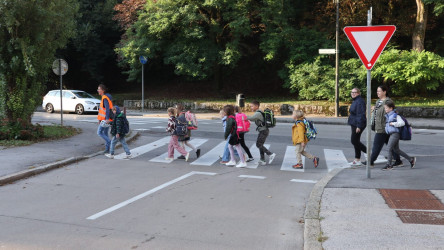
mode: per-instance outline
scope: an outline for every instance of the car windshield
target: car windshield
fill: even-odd
[[[80,91],[76,92],[72,92],[79,98],[96,98],[94,97],[88,93],[83,91]]]

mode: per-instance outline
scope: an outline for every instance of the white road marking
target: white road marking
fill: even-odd
[[[152,162],[170,163],[174,160],[166,160],[167,155],[168,157],[168,152],[167,152],[163,154],[150,160]],[[197,139],[192,139],[190,142],[196,149],[203,144],[209,140],[207,139],[203,139],[195,138]],[[176,150],[174,150],[174,159],[176,159],[181,154]]]
[[[96,119],[94,120],[74,120],[78,122],[82,122],[97,123],[98,125],[98,120]]]
[[[170,138],[170,136],[168,136],[161,139],[151,143],[132,149],[130,149],[132,156],[131,158],[134,158],[153,150],[159,147],[163,146],[169,142]],[[114,159],[118,159],[121,160],[126,154],[125,152],[117,155],[115,155]]]
[[[292,166],[296,164],[297,164],[296,153],[296,146],[287,146],[283,161],[281,166],[280,170],[285,171],[291,171],[304,172],[305,170],[305,158],[306,157],[302,156],[302,163],[304,167],[303,169],[294,169]]]
[[[347,168],[350,166],[342,150],[324,149],[324,153],[327,165],[328,170],[329,172],[337,168]]]
[[[138,131],[148,131],[151,129],[146,129],[140,128],[142,129],[133,129],[131,130]]]
[[[212,149],[205,154],[201,156],[196,160],[191,163],[191,165],[197,165],[210,166],[214,163],[219,160],[219,156],[223,154],[225,143],[226,145],[226,141],[223,141],[220,143]]]
[[[252,162],[247,163],[247,168],[256,169],[258,167],[260,158],[260,152],[256,145],[257,144],[253,144],[249,149],[250,149],[250,152],[255,160]],[[270,145],[268,144],[264,144],[264,145],[268,150],[270,147]],[[266,158],[267,163],[268,165],[268,162]]]
[[[94,220],[105,215],[114,211],[130,204],[136,201],[154,193],[160,190],[173,184],[189,177],[197,174],[200,175],[208,175],[212,176],[216,175],[216,173],[204,172],[196,172],[194,171],[189,173],[175,179],[171,181],[165,183],[159,186],[145,192],[132,198],[127,200],[107,209],[93,215],[85,219],[92,220]]]
[[[244,178],[259,179],[266,179],[266,177],[262,176],[245,175],[241,175],[237,177]]]
[[[156,129],[163,129],[161,128],[165,129],[167,127],[165,126],[156,126],[151,128]]]
[[[306,183],[317,183],[317,181],[315,180],[309,180],[297,179],[293,179],[289,181],[291,181],[291,182]]]

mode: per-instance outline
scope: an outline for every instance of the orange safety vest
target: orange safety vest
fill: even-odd
[[[106,111],[104,105],[104,99],[106,99],[108,100],[110,112],[113,107],[113,106],[112,102],[109,97],[104,94],[101,101],[98,113],[98,121],[105,120],[106,116]],[[109,120],[112,121],[111,117]]]

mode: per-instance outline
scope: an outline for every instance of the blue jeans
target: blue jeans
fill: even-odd
[[[116,146],[118,140],[121,143],[123,148],[127,155],[129,155],[131,154],[125,139],[125,136],[119,136],[119,138],[118,139],[115,135],[112,139],[111,143],[110,154],[113,155],[114,155],[115,146]]]
[[[106,150],[104,151],[109,152],[111,141],[108,135],[109,131],[109,127],[103,127],[99,125],[98,127],[97,134],[99,136],[105,140],[105,144]]]
[[[230,139],[231,135],[231,133],[227,138],[226,143],[224,148],[224,152],[222,157],[222,161],[229,161],[231,157],[230,156],[230,152],[228,147],[229,143],[228,143]],[[235,150],[235,155],[238,156],[237,150],[236,152]]]

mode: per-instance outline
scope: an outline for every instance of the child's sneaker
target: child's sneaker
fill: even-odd
[[[247,167],[247,166],[246,162],[241,163],[243,162],[241,162],[235,166],[238,168],[243,168]]]
[[[313,161],[315,169],[316,168],[317,168],[319,161],[320,158],[318,157],[314,157]]]
[[[199,149],[197,149],[196,152],[196,158],[199,158],[200,156],[200,154],[201,150]]]
[[[166,157],[165,160],[169,161],[173,161],[174,159],[175,158]]]
[[[259,165],[266,165],[266,161],[262,159],[261,158],[258,162]]]
[[[185,159],[185,156],[181,155],[176,158],[178,159]]]
[[[129,159],[133,156],[131,154],[127,154],[122,158],[125,159]]]
[[[224,164],[228,163],[228,161],[220,161],[220,164]]]
[[[268,164],[271,164],[273,161],[276,155],[274,152],[273,155],[272,153],[269,157],[269,161]]]
[[[412,168],[414,168],[416,163],[416,157],[412,157],[412,161],[410,161],[411,167]]]
[[[300,163],[297,164],[292,166],[294,169],[303,169],[303,164],[298,164]]]
[[[348,164],[352,165],[350,166],[359,166],[364,165],[360,162],[362,161],[358,161],[354,160]]]
[[[105,156],[111,159],[114,159],[114,155],[112,155],[108,153],[106,153]]]
[[[400,159],[399,161],[395,161],[395,164],[394,162],[393,167],[404,167],[403,163]]]
[[[226,166],[235,166],[236,165],[236,161],[234,161],[230,160],[230,161],[226,163]]]
[[[187,155],[185,157],[185,161],[188,162],[189,157],[189,153],[187,153]]]
[[[248,162],[254,161],[254,158],[249,158],[245,161]]]
[[[389,165],[387,165],[383,168],[382,169],[383,171],[390,170],[394,169],[393,168],[393,166]]]

